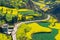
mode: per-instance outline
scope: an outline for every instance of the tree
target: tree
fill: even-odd
[[[0,20],[0,26],[1,26],[6,23],[5,22],[4,20]]]

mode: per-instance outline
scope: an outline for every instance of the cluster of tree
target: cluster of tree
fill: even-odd
[[[0,9],[0,23],[2,24],[6,23],[13,24],[19,21],[26,21],[26,16],[29,15],[33,16],[35,13],[33,10],[21,11],[11,9],[7,8],[4,8],[4,7]],[[19,20],[18,21],[18,19],[19,19]]]
[[[24,7],[25,3],[27,0],[0,0],[0,5],[2,6],[6,6],[12,8],[17,8]]]
[[[0,5],[4,5],[8,6],[12,5],[13,7],[18,8],[18,6],[22,6],[23,3],[25,5],[26,4],[28,9],[29,6],[30,8],[31,9],[40,14],[41,13],[43,15],[45,15],[43,11],[41,11],[41,9],[37,6],[34,4],[33,4],[31,0],[3,0],[5,1],[1,0],[0,1]],[[11,23],[12,24],[17,22],[18,20],[18,15],[20,15],[18,12],[16,15],[12,15],[13,10],[10,10],[10,14],[8,9],[7,11],[6,9],[7,12],[3,13],[3,7],[0,11],[0,20],[2,20],[4,24],[5,23]],[[22,14],[25,14],[22,16],[22,20],[25,20],[25,15],[28,13],[28,14],[32,14],[32,12],[27,13],[29,12],[26,12],[26,14],[22,12]],[[39,18],[35,16],[33,16],[36,18]],[[37,7],[38,10],[36,10]],[[34,1],[35,0],[33,0],[33,1]],[[21,12],[20,11],[20,13],[21,13]],[[44,18],[45,18],[45,17],[44,16]],[[4,21],[5,21],[5,22],[4,23]],[[4,10],[4,11],[5,11],[5,10]]]
[[[1,24],[8,23],[12,23],[12,24],[17,21],[17,16],[13,15],[12,14],[7,12],[5,13],[2,12],[2,10],[0,10],[0,22]]]

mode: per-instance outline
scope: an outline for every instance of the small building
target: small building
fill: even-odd
[[[9,25],[8,24],[4,24],[2,27],[2,32],[6,34],[11,34],[11,33],[13,29],[13,27],[9,27]]]
[[[4,33],[8,33],[8,24],[4,24],[2,27],[3,34]]]

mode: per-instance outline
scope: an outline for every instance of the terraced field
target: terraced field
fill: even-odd
[[[23,35],[26,35],[24,36],[27,40],[60,40],[60,31],[59,31],[60,29],[59,28],[60,28],[60,23],[57,22],[57,20],[51,17],[50,20],[44,22],[39,22],[39,23],[29,23],[29,24],[24,24],[21,27],[23,28],[20,28],[18,30],[20,30],[20,32],[19,31],[17,31],[17,34],[19,34],[20,33],[22,35],[22,33],[23,33]],[[24,32],[24,29],[29,29],[29,31],[26,32]],[[23,37],[20,36],[21,38],[24,39]],[[19,39],[19,36],[16,37]],[[21,32],[22,29],[23,31]],[[26,27],[28,27],[26,28]],[[56,22],[56,23],[55,22]],[[25,25],[25,26],[24,26]],[[20,29],[21,29],[21,30]],[[24,33],[23,32],[24,32]]]
[[[58,18],[60,15],[59,16],[60,10],[60,5],[58,9],[57,7],[55,11],[54,9],[49,13],[54,13],[51,15],[48,13],[50,15],[50,19],[46,21],[37,22],[25,23],[21,24],[21,27],[19,24],[19,26],[16,33],[16,39],[19,40],[60,40],[60,19]],[[4,1],[0,0],[0,27],[2,27],[2,25],[7,23],[8,25],[9,23],[9,27],[11,23],[14,27],[15,23],[17,23],[28,20],[30,21],[33,20],[34,22],[34,17],[38,18],[39,16],[39,19],[42,15],[42,13],[38,14],[38,12],[33,11],[35,10],[27,9],[25,4],[28,2],[27,0],[23,2],[21,1],[23,0],[18,1],[14,0],[10,0],[12,1],[8,0]],[[13,40],[12,36],[7,34],[1,33],[0,34],[0,40]],[[42,6],[39,8],[43,7],[42,8],[46,6],[40,5],[38,6]],[[59,13],[58,14],[58,15],[55,14]],[[43,17],[45,17],[44,15]],[[29,6],[30,6],[30,5],[29,4]],[[46,12],[45,11],[45,13],[46,13]],[[52,17],[52,15],[53,15],[53,16]]]

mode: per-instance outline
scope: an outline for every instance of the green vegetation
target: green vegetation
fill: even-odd
[[[28,26],[26,25],[28,24],[23,24],[20,26],[19,27],[16,33],[17,37],[17,40],[27,40],[30,39],[26,37],[26,33],[30,31],[28,30],[32,29]]]
[[[12,19],[12,15],[10,14],[6,14],[6,19],[7,21],[11,21]]]
[[[36,33],[32,35],[33,40],[55,40],[55,36],[57,35],[58,31],[57,29],[52,29],[52,32],[50,33],[43,33],[45,32],[41,33]]]
[[[0,40],[12,40],[11,36],[1,33],[0,34]]]
[[[3,8],[0,8],[0,26],[6,23],[13,24],[16,23],[18,21],[18,22],[22,20],[24,20],[25,21],[26,19],[25,18],[27,14],[29,16],[31,15],[31,16],[34,16],[33,18],[35,17],[37,19],[40,18],[43,14],[42,14],[43,12],[41,13],[39,10],[41,9],[38,9],[39,7],[37,5],[35,6],[35,4],[32,3],[32,2],[29,2],[29,0],[5,0],[3,1],[3,0],[0,0],[0,6],[2,6]],[[30,27],[31,25],[29,27],[28,24],[23,24],[21,26],[19,26],[18,30],[17,30],[16,35],[17,35],[16,37],[17,37],[17,40],[31,40],[31,39],[30,39],[26,35],[27,32],[29,32],[32,29]],[[52,29],[53,31],[51,33],[37,33],[37,34],[33,34],[32,37],[33,38],[32,40],[45,40],[46,39],[46,40],[56,40],[54,39],[55,36],[58,32],[55,29]],[[12,40],[11,36],[5,34],[0,33],[0,40]],[[45,23],[43,22],[38,23],[40,26],[42,26],[42,27],[48,27],[50,24],[49,22],[45,22]],[[34,26],[32,25],[33,26],[33,29],[32,32],[33,32],[33,30],[35,31],[35,29],[34,28],[37,28],[37,30],[36,31],[40,29],[40,28],[34,25]],[[24,8],[34,9],[33,10],[28,10],[26,11],[26,10],[24,10]],[[33,1],[42,1],[42,0],[33,0]],[[55,0],[51,0],[53,3]],[[20,11],[19,9],[22,9],[23,8],[23,10]],[[15,9],[10,9],[10,8],[15,8]],[[35,14],[38,14],[38,15],[35,16]],[[33,20],[28,18],[27,16],[28,19],[30,20]],[[18,18],[21,18],[21,20],[20,19],[18,20]],[[3,6],[6,6],[6,7],[3,7]],[[39,14],[38,14],[38,11],[39,11]],[[8,9],[7,7],[9,7]],[[40,5],[43,6],[43,5]],[[34,8],[34,7],[36,7]],[[35,9],[35,8],[37,8]],[[7,11],[5,12],[5,11]],[[35,12],[35,11],[37,11]],[[49,0],[48,0],[49,1]],[[32,4],[33,4],[33,5]],[[29,7],[30,7],[30,8]],[[5,8],[5,9],[4,8]],[[16,9],[16,10],[15,9]],[[45,17],[45,16],[44,17]],[[38,28],[39,28],[39,29]]]
[[[24,0],[3,0],[5,1],[1,0],[0,0],[0,4],[3,6],[6,6],[11,8],[15,7],[13,8],[18,8],[23,6],[24,4],[25,6],[25,2],[22,1]]]
[[[5,22],[4,20],[0,20],[0,26],[1,26],[6,23]]]
[[[39,22],[38,24],[44,27],[47,27],[52,23],[48,22]]]
[[[19,21],[22,21],[23,20],[26,21],[27,19],[26,19],[26,16],[33,16],[33,18],[35,17],[37,17],[37,20],[40,16],[42,16],[42,13],[38,14],[37,12],[34,11],[29,9],[19,9],[18,11],[17,9],[10,9],[10,8],[2,7],[0,8],[0,20],[4,20],[4,22],[9,23],[9,24],[13,24]],[[33,19],[30,19],[33,20]],[[28,17],[29,18],[29,17]],[[28,20],[29,20],[29,19]]]
[[[32,10],[27,10],[25,11],[21,10],[23,11],[19,11],[19,14],[21,14],[25,16],[26,15],[34,15],[36,13]]]

